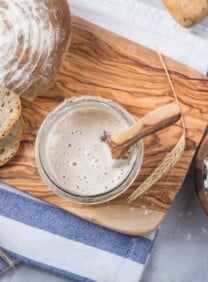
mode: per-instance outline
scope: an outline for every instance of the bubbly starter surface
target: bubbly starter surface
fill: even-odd
[[[58,120],[48,135],[46,146],[46,154],[49,167],[57,182],[60,185],[67,191],[81,195],[93,195],[105,192],[113,188],[126,177],[129,170],[129,165],[131,157],[131,153],[127,153],[121,160],[113,160],[109,149],[105,143],[101,139],[104,129],[108,134],[117,133],[127,128],[127,125],[121,119],[109,112],[101,109],[93,108],[84,109],[71,111]]]

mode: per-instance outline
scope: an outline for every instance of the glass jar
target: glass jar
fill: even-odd
[[[116,103],[110,100],[95,96],[81,96],[70,99],[68,99],[63,102],[48,115],[40,127],[36,140],[35,149],[35,156],[38,170],[44,182],[56,193],[60,196],[66,199],[83,204],[99,204],[110,200],[118,196],[126,190],[135,180],[140,170],[143,159],[143,142],[140,141],[134,145],[128,170],[124,178],[109,190],[104,192],[91,195],[84,195],[70,191],[70,187],[63,187],[63,185],[59,183],[51,170],[47,160],[46,153],[47,139],[50,131],[59,120],[66,114],[70,113],[70,111],[92,107],[98,109],[105,110],[111,113],[116,117],[116,116],[123,121],[128,127],[132,126],[135,122],[134,118],[122,107]]]

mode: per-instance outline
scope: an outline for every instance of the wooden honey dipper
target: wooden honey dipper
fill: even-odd
[[[114,135],[109,135],[105,132],[101,139],[107,144],[110,149],[111,153],[113,159],[119,159],[130,147],[143,138],[154,133],[163,129],[173,124],[178,121],[181,116],[181,109],[179,105],[175,103],[171,103],[164,106],[158,108],[152,111],[147,114],[132,126],[126,130]]]

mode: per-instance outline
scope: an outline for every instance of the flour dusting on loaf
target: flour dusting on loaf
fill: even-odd
[[[71,24],[70,19],[70,13],[68,4],[66,0],[61,0],[57,1],[53,0],[29,0],[25,1],[19,0],[0,0],[0,15],[1,19],[0,32],[0,83],[24,97],[33,97],[41,94],[47,88],[57,72],[60,65],[69,46],[70,28]]]

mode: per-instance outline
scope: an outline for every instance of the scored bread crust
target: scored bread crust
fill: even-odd
[[[0,139],[4,138],[11,131],[14,124],[19,118],[21,114],[21,101],[19,95],[18,95],[12,91],[2,86],[0,86]]]
[[[0,0],[1,19],[2,18],[0,37],[0,84],[4,85],[18,94],[25,98],[32,99],[43,94],[48,89],[60,66],[68,50],[71,32],[71,18],[68,0],[32,0],[28,1],[12,0]]]
[[[204,17],[208,14],[208,1],[206,0],[191,0],[193,1],[187,0],[163,0],[163,2],[173,17],[182,25],[186,27],[192,26],[193,25],[198,22]]]
[[[24,122],[22,117],[20,117],[15,123],[11,131],[7,136],[0,140],[0,166],[2,166],[8,162],[17,152],[19,148],[21,139],[22,139],[23,134]]]

